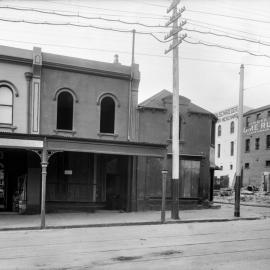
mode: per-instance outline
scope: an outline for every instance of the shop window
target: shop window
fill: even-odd
[[[244,165],[245,169],[249,169],[250,168],[250,164],[249,163],[245,163]]]
[[[7,124],[12,125],[13,123],[13,94],[12,90],[8,87],[4,85],[0,87],[0,124]]]
[[[255,149],[258,150],[259,150],[260,146],[260,138],[256,138],[255,141]]]
[[[270,147],[270,135],[267,135],[266,138],[266,148],[269,149]]]
[[[67,91],[63,91],[58,95],[57,102],[57,129],[64,130],[72,130],[73,128],[73,104],[74,102],[72,94]]]
[[[234,154],[234,144],[233,140],[230,144],[230,155],[233,156]]]
[[[221,146],[222,145],[218,144],[218,153],[217,154],[218,158],[220,158]]]
[[[248,152],[250,151],[250,139],[246,139],[245,144],[245,151]]]
[[[108,97],[110,96],[106,96],[101,100],[100,113],[100,132],[103,133],[110,133],[114,134],[115,124],[115,103],[113,99],[114,98]]]
[[[218,136],[221,136],[221,125],[219,125],[218,128]]]
[[[230,125],[230,133],[233,134],[235,129],[235,124],[233,120]]]

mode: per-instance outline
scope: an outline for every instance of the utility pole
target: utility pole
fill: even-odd
[[[242,161],[242,154],[241,147],[242,149],[243,123],[243,101],[244,81],[244,65],[242,64],[240,68],[240,78],[239,95],[238,116],[238,123],[237,144],[237,152],[236,167],[236,171],[235,192],[235,201],[234,216],[236,217],[240,217],[240,197],[241,181]]]
[[[166,40],[173,36],[173,41],[168,50],[165,51],[165,55],[173,49],[173,103],[172,112],[173,116],[172,135],[172,204],[171,215],[172,219],[179,219],[179,170],[179,61],[178,46],[183,40],[186,36],[186,34],[179,37],[179,33],[182,29],[183,25],[185,25],[187,21],[182,21],[178,26],[178,21],[181,16],[181,14],[185,11],[185,7],[182,7],[179,11],[177,7],[181,0],[174,0],[171,4],[167,10],[167,14],[172,11],[173,14],[168,21],[165,26],[173,25],[172,30],[166,35],[164,39]]]

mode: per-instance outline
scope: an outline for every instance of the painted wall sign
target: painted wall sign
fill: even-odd
[[[248,128],[244,128],[243,132],[245,135],[249,135],[258,133],[263,132],[270,130],[270,119],[266,118],[250,123],[250,126]]]
[[[236,106],[231,108],[230,108],[223,111],[218,112],[216,115],[218,118],[218,122],[224,121],[228,121],[234,119],[234,118],[238,118],[238,107]]]

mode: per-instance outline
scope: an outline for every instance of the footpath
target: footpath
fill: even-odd
[[[46,214],[46,229],[80,228],[81,227],[98,227],[121,226],[150,225],[161,224],[161,215],[160,211],[156,211],[134,212],[130,213],[115,211],[109,211],[101,210],[94,213],[87,213],[83,212],[77,213],[56,213]],[[241,205],[239,218],[234,217],[234,206],[226,204],[219,204],[215,203],[213,208],[193,210],[180,210],[179,214],[180,218],[179,220],[172,220],[170,211],[166,211],[166,220],[165,224],[201,222],[221,222],[241,220],[250,220],[270,218],[270,207],[263,207],[245,206]],[[10,213],[0,213],[0,231],[15,230],[23,230],[40,229],[40,215],[22,215]]]

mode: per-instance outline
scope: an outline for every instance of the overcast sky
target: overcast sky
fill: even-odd
[[[184,43],[179,46],[180,52],[180,94],[185,96],[198,105],[213,112],[235,105],[238,101],[239,77],[239,69],[242,62],[245,66],[245,94],[244,101],[245,105],[254,108],[270,104],[270,0],[181,0],[179,7],[185,6],[186,10],[182,15],[187,21],[185,28],[190,31],[182,31],[188,35],[187,41],[196,42],[202,42],[249,52],[258,55],[265,55],[269,57],[255,56],[244,53],[209,46]],[[135,29],[139,32],[153,32],[161,41],[168,29],[161,27],[152,28],[129,24],[136,22],[154,26],[164,26],[168,16],[166,10],[172,1],[164,0],[85,0],[77,1],[59,0],[51,1],[1,0],[0,4],[0,44],[4,45],[30,49],[34,46],[40,46],[44,52],[60,54],[108,62],[112,62],[114,54],[118,54],[121,63],[129,66],[131,62],[132,34],[84,27],[45,25],[35,25],[31,24],[1,21],[5,19],[10,20],[23,20],[32,22],[71,23],[123,30],[130,30]],[[137,33],[135,43],[135,62],[140,65],[141,79],[139,90],[139,102],[165,89],[172,91],[172,53],[165,55],[163,51],[169,47],[169,43],[163,43],[159,42],[149,35]],[[23,8],[33,8],[49,13],[40,13],[32,11],[8,9],[2,7]],[[75,17],[66,17],[53,14],[48,14],[54,12],[71,15],[80,15]],[[121,20],[128,23],[112,22],[105,19]],[[93,17],[100,17],[106,20],[93,19]],[[205,34],[211,32],[218,35]],[[190,30],[200,31],[205,33],[195,32]],[[79,16],[90,17],[84,19]]]

